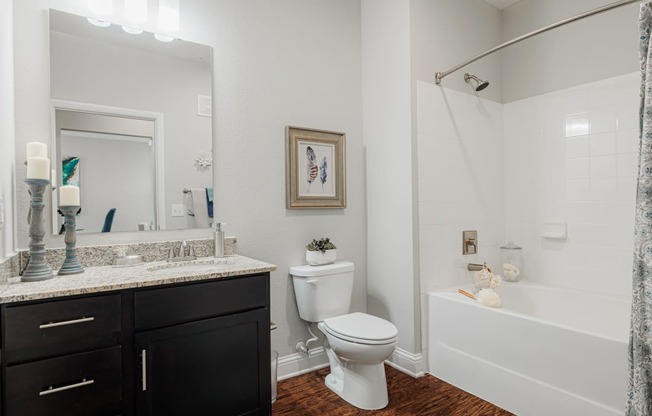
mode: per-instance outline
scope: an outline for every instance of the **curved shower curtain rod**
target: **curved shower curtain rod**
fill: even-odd
[[[539,34],[569,23],[619,7],[627,5],[631,3],[639,2],[642,0],[621,0],[609,4],[557,22],[546,26],[523,35],[506,42],[484,52],[471,59],[463,62],[454,67],[442,72],[437,72],[435,75],[435,82],[438,86],[443,78],[460,69],[484,57],[514,44],[522,41]]]

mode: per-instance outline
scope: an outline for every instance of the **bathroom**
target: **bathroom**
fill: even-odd
[[[356,264],[351,311],[362,311],[391,321],[398,329],[398,345],[388,361],[402,372],[418,378],[429,372],[427,292],[469,284],[466,262],[500,264],[500,249],[510,238],[522,247],[526,281],[628,297],[631,289],[638,101],[638,2],[558,28],[484,58],[434,84],[434,75],[518,35],[607,4],[609,0],[525,0],[492,4],[483,0],[322,0],[316,1],[182,0],[178,38],[212,47],[212,181],[215,192],[215,210],[230,236],[237,237],[237,253],[277,265],[270,277],[270,319],[278,326],[271,334],[271,348],[279,353],[278,374],[281,381],[329,365],[319,342],[309,357],[297,352],[296,344],[311,337],[305,322],[300,319],[289,269],[305,263],[305,245],[314,238],[328,236],[338,245],[338,258]],[[0,261],[27,247],[25,143],[36,141],[50,144],[51,122],[48,9],[86,16],[90,14],[86,1],[64,0],[12,1],[0,4],[0,135]],[[346,209],[286,210],[285,128],[289,125],[346,133]],[[588,134],[573,135],[574,148],[565,149],[563,140],[544,140],[548,126],[538,121],[532,109],[559,97],[565,103],[551,106],[548,116],[558,116],[561,130],[567,114],[585,114],[584,125],[597,123],[591,117],[601,111],[619,123],[604,140],[614,151],[591,151]],[[213,238],[209,229],[77,234],[78,247]],[[544,240],[539,234],[540,222],[566,222],[568,240]],[[461,256],[462,230],[478,230],[478,255]],[[491,82],[489,87],[477,93],[462,78],[466,71]],[[156,33],[156,0],[149,0],[151,18],[141,29]],[[46,236],[47,248],[64,248],[63,237]],[[603,170],[591,171],[590,158],[598,157]],[[599,107],[580,107],[601,102]]]

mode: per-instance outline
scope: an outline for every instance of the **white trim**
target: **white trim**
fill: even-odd
[[[329,366],[328,360],[323,347],[317,347],[310,350],[310,356],[297,353],[286,356],[280,357],[278,361],[277,380],[283,380],[320,369],[324,368]]]
[[[164,114],[156,112],[79,102],[56,99],[51,99],[51,134],[52,140],[50,144],[51,152],[51,160],[57,160],[56,149],[56,122],[55,113],[56,109],[107,115],[119,116],[149,120],[153,121],[155,126],[155,132],[154,149],[156,160],[155,185],[156,187],[156,215],[158,230],[166,230],[165,178],[164,163]],[[53,208],[52,213],[52,228],[55,236],[58,232],[56,228],[57,220],[57,212]],[[52,192],[52,206],[56,206],[58,197],[57,192]]]
[[[425,375],[423,357],[421,353],[414,354],[397,347],[392,355],[385,363],[404,373],[416,378],[421,377]]]
[[[279,381],[287,379],[324,368],[330,366],[323,347],[317,347],[312,349],[309,357],[305,355],[297,353],[278,358],[277,380]],[[390,359],[386,360],[385,363],[400,371],[409,375],[415,378],[421,377],[425,375],[423,357],[421,353],[413,354],[397,347]]]

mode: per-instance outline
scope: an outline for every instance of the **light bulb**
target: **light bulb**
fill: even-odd
[[[107,27],[111,25],[111,23],[107,21],[97,19],[89,17],[88,16],[87,21],[90,23],[96,26],[101,27]]]
[[[163,35],[156,33],[155,32],[154,36],[156,39],[162,42],[171,42],[176,39],[175,38],[168,36]]]
[[[159,27],[163,30],[169,32],[177,32],[179,29],[179,0],[159,0]]]
[[[127,33],[137,35],[143,33],[143,30],[141,29],[131,27],[122,25],[122,29]]]

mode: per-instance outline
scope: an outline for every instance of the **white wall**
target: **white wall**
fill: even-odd
[[[14,212],[13,208],[14,192],[14,107],[13,32],[13,22],[12,1],[0,2],[0,197],[3,201],[4,207],[4,215],[0,220],[5,224],[0,233],[0,261],[14,252]]]
[[[420,371],[420,341],[417,287],[418,277],[414,265],[414,236],[412,160],[413,146],[411,118],[410,29],[410,3],[387,0],[362,0],[362,57],[363,125],[366,154],[368,279],[367,290],[368,311],[372,314],[388,319],[399,328],[398,350],[404,357],[394,357],[395,362],[405,357],[409,362],[402,363],[416,373]]]
[[[435,72],[446,70],[502,42],[502,12],[483,0],[410,0],[411,15],[410,19],[412,46],[412,72],[414,80],[434,83]],[[485,98],[500,102],[502,98],[502,80],[503,74],[499,53],[480,60],[444,78],[441,86],[472,94],[473,90],[463,79],[464,73],[468,72],[479,77],[490,81],[490,87],[484,90],[480,95]],[[413,93],[416,97],[416,81],[413,85]]]
[[[361,108],[360,3],[348,0],[322,0],[307,2],[300,0],[284,0],[280,3],[261,0],[216,1],[212,22],[197,21],[198,25],[209,25],[218,29],[215,62],[217,155],[215,177],[217,219],[227,222],[227,233],[238,236],[238,249],[241,253],[276,263],[279,269],[272,276],[272,318],[280,327],[272,333],[273,346],[282,356],[293,352],[296,342],[310,337],[298,316],[291,280],[288,274],[289,267],[305,263],[304,247],[314,237],[329,236],[338,246],[338,257],[355,262],[356,267],[353,303],[354,310],[366,310],[366,259],[364,161],[362,137]],[[330,210],[285,210],[285,125],[290,125],[346,132],[347,209]]]
[[[634,3],[563,26],[502,50],[504,103],[516,100],[633,72],[638,69],[638,3]],[[613,0],[522,0],[503,11],[505,41],[552,23],[613,2]]]
[[[608,79],[505,104],[505,173],[507,237],[522,245],[525,263],[523,278],[528,280],[564,287],[628,296],[631,290],[631,274],[638,152],[638,94],[641,76],[637,73]],[[560,221],[568,224],[568,239],[553,240],[540,237],[542,223]]]
[[[299,319],[288,267],[304,263],[304,247],[313,237],[330,236],[338,245],[339,257],[356,263],[353,305],[357,311],[366,310],[366,255],[364,165],[361,115],[360,3],[348,0],[280,0],[273,3],[261,0],[184,0],[181,4],[181,38],[212,46],[214,55],[213,126],[216,153],[214,175],[217,219],[227,222],[227,234],[237,236],[239,253],[278,264],[278,270],[271,275],[272,320],[280,326],[272,335],[272,347],[283,356],[293,353],[295,344],[308,338],[305,324]],[[289,211],[285,209],[285,128],[287,124],[347,132],[347,208],[342,210],[305,210]],[[49,6],[73,13],[86,14],[85,2],[70,0],[15,1],[16,83],[17,161],[24,158],[24,141],[49,141],[49,80],[47,10]],[[84,245],[115,242],[190,238],[210,235],[208,231],[188,230],[175,232],[145,233],[118,233],[111,236],[80,236],[77,243]],[[24,169],[19,169],[18,178],[24,178]],[[145,30],[156,31],[152,22]],[[21,227],[18,233],[26,233],[26,227]],[[150,21],[156,21],[153,11]]]

